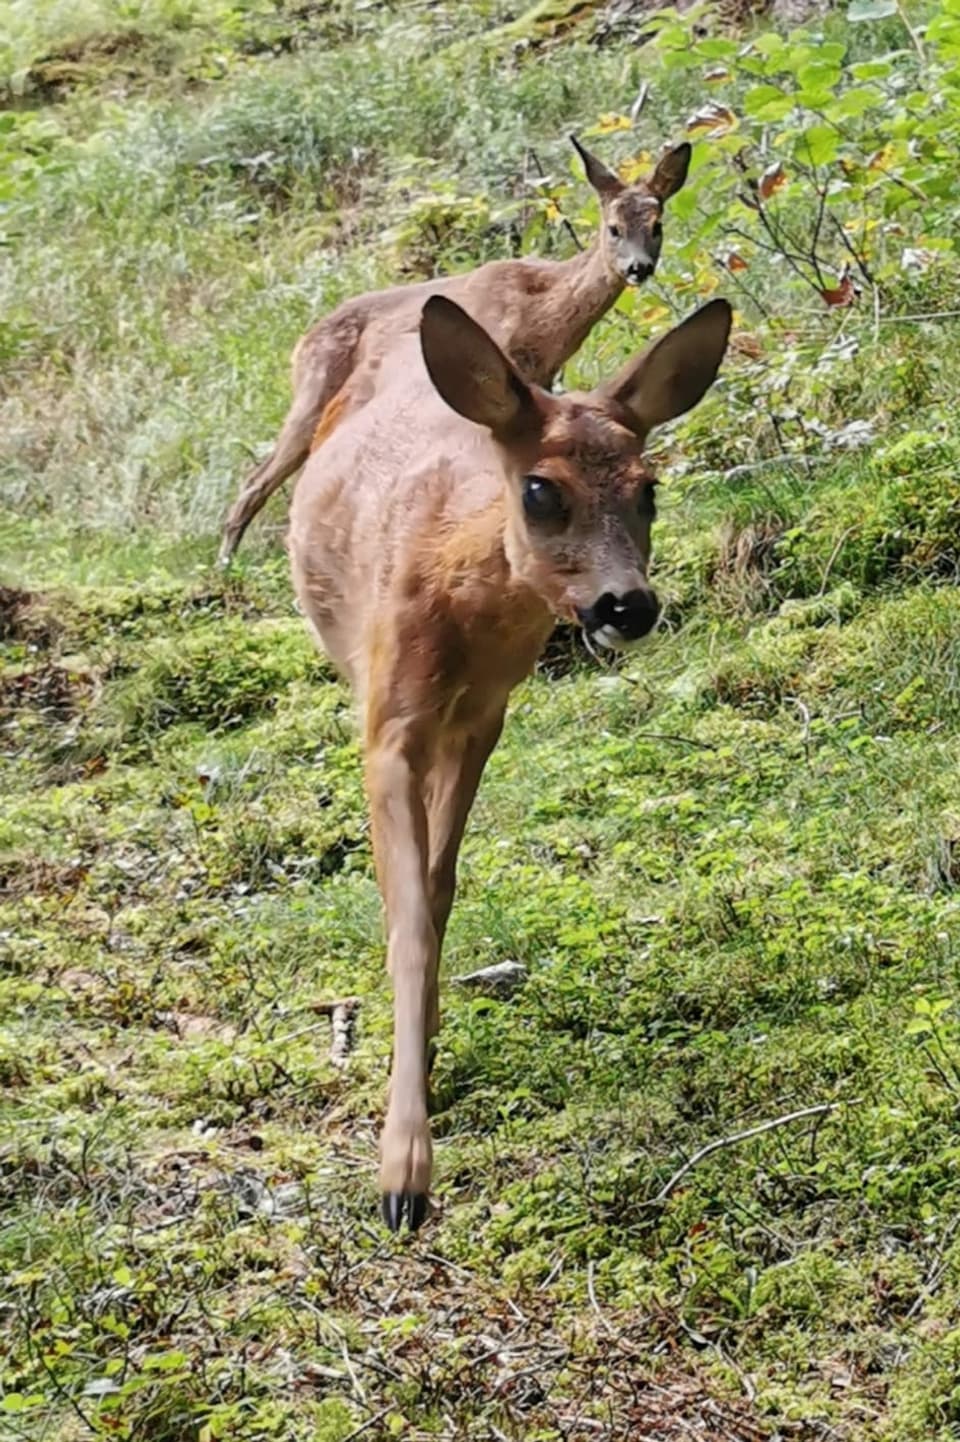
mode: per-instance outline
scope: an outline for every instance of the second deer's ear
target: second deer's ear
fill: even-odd
[[[569,139],[583,162],[587,180],[603,201],[610,199],[623,191],[624,185],[617,175],[594,156],[574,136],[570,135]]]
[[[662,156],[647,184],[651,192],[663,203],[681,189],[686,181],[692,152],[690,143],[682,142]]]
[[[441,295],[433,295],[425,301],[420,324],[421,350],[430,379],[443,400],[454,410],[467,419],[486,427],[497,437],[508,438],[528,423],[534,424],[539,414],[532,391],[488,333],[457,304]]]
[[[628,412],[638,432],[644,436],[653,428],[684,413],[698,403],[714,381],[726,350],[733,312],[727,300],[716,299],[703,306],[625,366],[615,378],[599,387],[599,395],[616,402]]]

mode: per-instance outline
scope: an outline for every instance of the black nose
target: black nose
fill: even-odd
[[[590,608],[577,609],[581,623],[587,631],[594,632],[608,625],[627,640],[638,639],[648,633],[656,623],[660,611],[658,599],[652,590],[638,588],[619,596],[609,592],[603,594]]]
[[[627,273],[628,279],[634,283],[641,283],[653,274],[655,267],[652,262],[647,261],[643,262],[635,262],[630,265]]]

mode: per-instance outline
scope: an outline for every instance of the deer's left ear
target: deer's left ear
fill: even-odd
[[[695,406],[713,383],[726,350],[732,319],[732,309],[726,300],[716,299],[706,304],[626,365],[615,378],[599,387],[599,395],[616,402],[629,413],[639,435],[645,437],[652,428],[676,417]]]
[[[664,202],[679,191],[686,181],[692,152],[692,148],[689,142],[683,142],[670,150],[661,158],[647,183],[650,190],[657,198]]]

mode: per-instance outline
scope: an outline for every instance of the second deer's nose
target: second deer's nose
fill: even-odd
[[[604,627],[610,627],[626,640],[635,640],[647,634],[656,625],[660,609],[657,597],[651,589],[637,588],[618,596],[611,592],[604,593],[592,606],[578,610],[579,620],[588,631],[596,631]]]

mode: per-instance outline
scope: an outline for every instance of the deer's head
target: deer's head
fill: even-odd
[[[421,344],[427,371],[440,396],[463,417],[488,429],[501,452],[505,490],[504,548],[513,575],[532,590],[558,617],[577,622],[602,646],[625,650],[654,628],[660,605],[648,580],[655,481],[644,458],[644,441],[651,429],[696,406],[714,380],[726,349],[731,321],[731,307],[721,299],[708,303],[630,362],[612,380],[589,392],[553,395],[527,383],[487,333],[456,304],[440,295],[427,300],[421,319]]]
[[[600,247],[610,271],[629,284],[640,284],[654,273],[658,261],[662,242],[662,216],[665,202],[685,185],[692,147],[686,141],[665,152],[649,178],[628,185],[586,149],[575,137],[571,136],[571,141],[583,161],[587,179],[599,196],[602,217]]]

